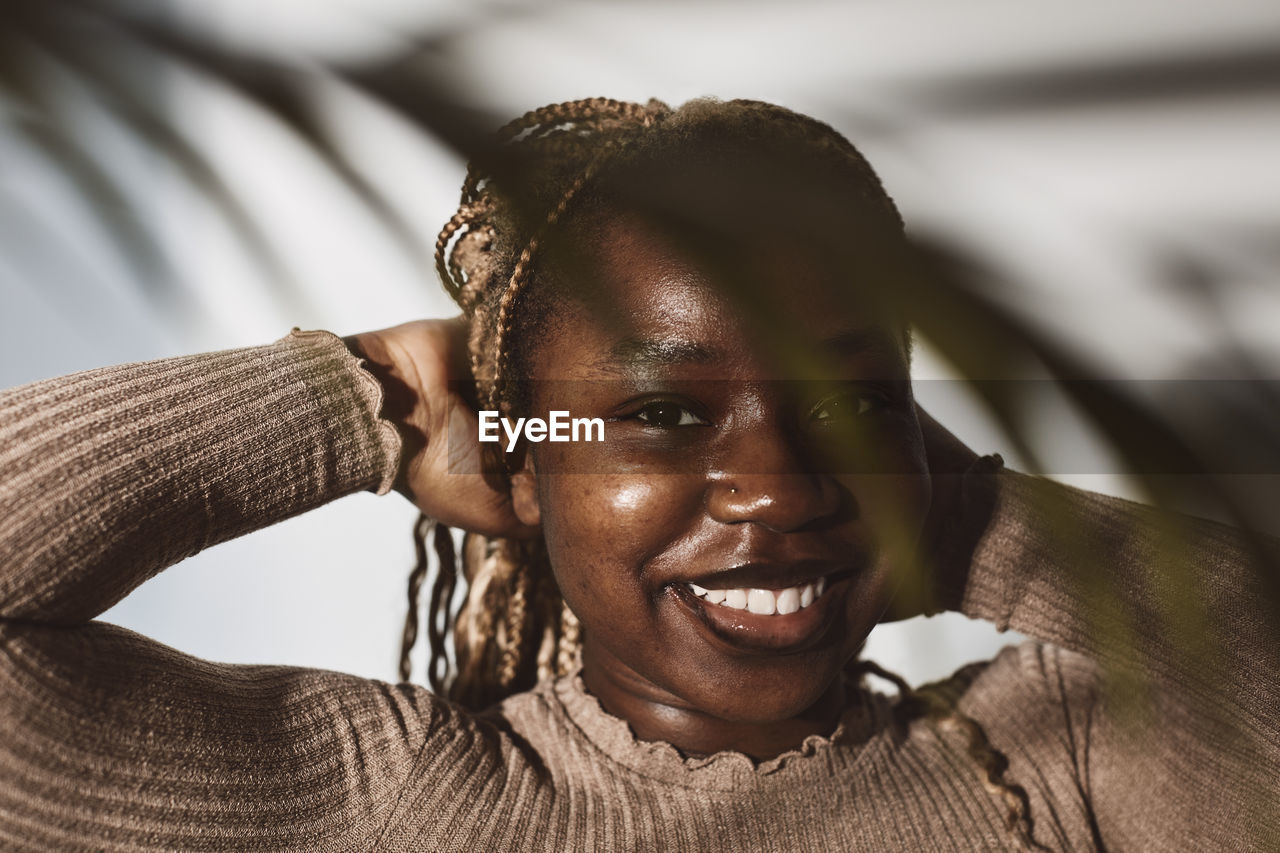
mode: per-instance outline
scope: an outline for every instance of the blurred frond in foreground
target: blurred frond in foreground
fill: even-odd
[[[415,129],[425,144],[445,145],[464,160],[489,151],[489,133],[506,119],[466,85],[466,67],[447,67],[454,43],[486,25],[484,15],[405,40],[401,52],[359,62],[306,62],[234,47],[128,5],[74,0],[3,0],[0,4],[0,83],[5,133],[44,158],[76,194],[129,267],[148,300],[181,302],[168,252],[139,206],[137,194],[82,127],[85,110],[100,112],[136,146],[162,161],[217,211],[285,303],[305,302],[305,292],[263,227],[260,215],[231,186],[200,139],[175,113],[157,82],[174,75],[194,77],[261,111],[306,147],[430,282],[433,253],[400,207],[368,177],[367,165],[344,146],[325,103],[334,93],[353,95]],[[1053,382],[1149,500],[1206,514],[1245,528],[1276,534],[1280,487],[1280,388],[1248,346],[1224,346],[1219,363],[1187,366],[1188,381],[1143,387],[1111,378],[1107,368],[1005,297],[1027,281],[1003,281],[986,251],[927,225],[916,230],[922,250],[921,274],[894,296],[906,302],[923,338],[962,377],[973,381],[972,392],[1004,431],[1021,464],[1044,473],[1060,473],[1041,454],[1036,426],[1012,376]],[[977,73],[966,79],[925,77],[895,93],[907,104],[932,105],[936,116],[956,117],[1195,97],[1272,94],[1280,90],[1280,64],[1272,51],[1226,51],[1041,75]],[[1195,305],[1206,334],[1231,342],[1233,328],[1220,299],[1226,273],[1210,256],[1157,240],[1154,252],[1171,297]],[[897,113],[835,100],[826,120],[865,124],[887,145],[910,149],[912,124]],[[1270,603],[1270,625],[1280,627],[1280,572],[1267,563],[1259,567],[1258,588]],[[1186,591],[1196,587],[1194,575],[1169,577],[1170,612],[1186,616]],[[1255,239],[1273,245],[1280,221]],[[1099,600],[1105,600],[1107,578],[1099,577]]]

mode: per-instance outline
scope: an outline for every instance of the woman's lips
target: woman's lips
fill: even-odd
[[[719,588],[707,589],[688,581],[687,586],[701,599],[711,604],[737,610],[746,610],[757,615],[787,615],[809,606],[822,595],[827,582],[825,577],[821,577],[812,582],[799,584],[781,589],[759,588]]]
[[[753,588],[705,589],[690,583],[676,582],[669,587],[680,604],[698,624],[724,643],[740,650],[780,654],[800,651],[820,640],[842,603],[851,573],[845,572],[788,588],[776,589]]]

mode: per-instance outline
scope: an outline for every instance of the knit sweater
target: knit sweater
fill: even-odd
[[[402,449],[395,427],[380,416],[381,387],[337,337],[323,332],[295,333],[272,345],[90,371],[0,392],[0,850],[33,850],[563,851],[570,850],[970,850],[1015,848],[1004,796],[970,753],[974,729],[948,725],[856,684],[836,730],[766,762],[731,751],[690,758],[666,743],[641,742],[586,691],[578,674],[544,684],[477,715],[419,688],[312,669],[208,663],[94,618],[161,569],[209,546],[361,490],[389,491]],[[1012,472],[999,472],[992,521],[975,545],[959,609],[1035,638],[961,672],[943,686],[1007,762],[1003,777],[1024,799],[1035,844],[1054,850],[1280,850],[1280,658],[1255,567],[1241,533],[1209,522],[1163,516],[1147,507]],[[1186,620],[1165,608],[1169,550],[1197,570],[1183,592],[1199,605],[1190,648]],[[1102,578],[1108,597],[1091,597],[1085,580]]]

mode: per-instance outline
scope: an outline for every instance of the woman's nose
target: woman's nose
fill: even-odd
[[[756,431],[741,438],[735,451],[725,461],[724,470],[712,473],[707,491],[708,511],[713,518],[724,523],[754,522],[776,532],[792,532],[836,514],[843,500],[840,484],[828,473],[822,473],[806,466],[803,455],[786,437],[772,431]]]

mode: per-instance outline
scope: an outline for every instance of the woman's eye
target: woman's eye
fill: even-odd
[[[706,421],[696,415],[684,406],[670,402],[651,402],[636,411],[633,417],[651,426],[668,428],[698,425],[706,425]]]
[[[810,415],[812,421],[825,422],[855,419],[866,415],[882,407],[883,401],[877,396],[861,392],[847,392],[827,397],[814,407]]]

